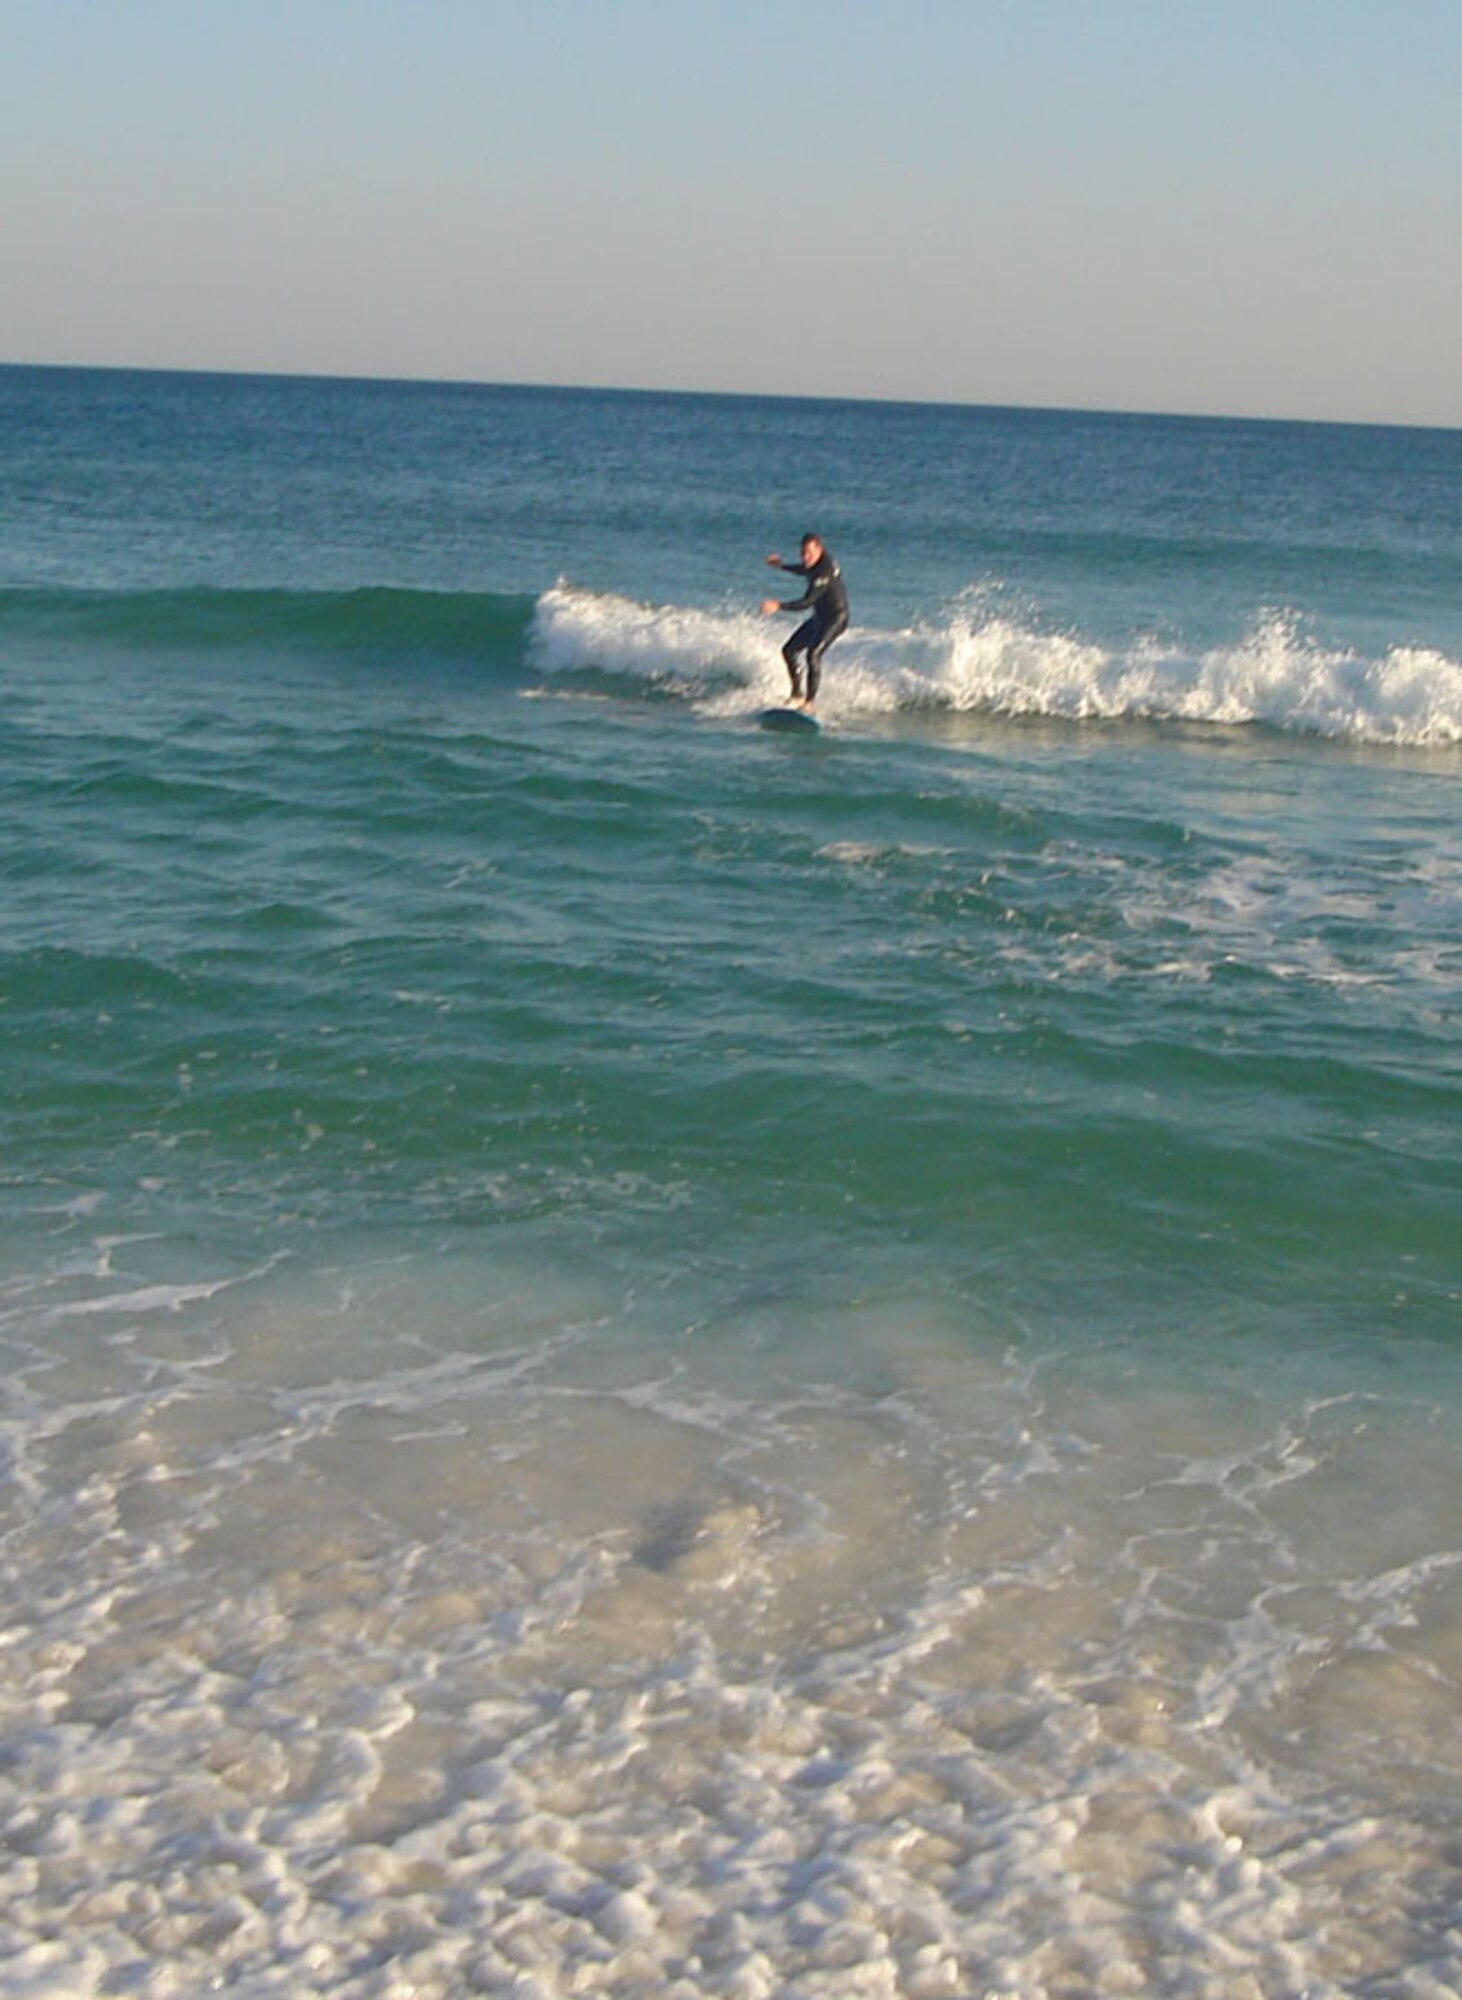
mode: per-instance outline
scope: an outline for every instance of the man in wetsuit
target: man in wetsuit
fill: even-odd
[[[801,538],[801,563],[785,564],[775,552],[765,559],[770,566],[806,578],[806,592],[799,600],[784,604],[775,599],[764,599],[761,608],[764,616],[783,611],[809,610],[811,615],[798,627],[782,650],[792,684],[792,705],[811,711],[818,691],[822,659],[830,646],[847,627],[849,614],[847,594],[838,564],[814,533]],[[805,695],[802,669],[805,661]]]

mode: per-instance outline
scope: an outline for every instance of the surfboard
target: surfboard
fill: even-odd
[[[760,725],[763,729],[817,733],[820,727],[816,718],[804,710],[787,707],[773,707],[761,711],[759,718]]]

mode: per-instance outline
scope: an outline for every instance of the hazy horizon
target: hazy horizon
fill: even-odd
[[[1362,418],[1295,417],[1264,412],[1151,409],[1088,404],[1027,403],[896,395],[840,395],[771,390],[674,387],[637,383],[508,380],[447,375],[409,375],[284,368],[239,368],[83,361],[58,362],[0,358],[0,370],[87,374],[163,374],[241,381],[288,381],[517,392],[525,394],[622,396],[628,398],[674,398],[814,404],[819,403],[1000,412],[1057,418],[1065,416],[1191,423],[1273,424],[1338,428],[1456,431],[1462,424]]]

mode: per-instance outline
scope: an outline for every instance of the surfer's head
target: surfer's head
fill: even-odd
[[[800,548],[804,562],[816,562],[823,553],[823,544],[820,537],[814,533],[805,533],[801,538]]]

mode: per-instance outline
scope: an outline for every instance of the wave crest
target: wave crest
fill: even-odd
[[[833,718],[926,709],[1077,721],[1177,721],[1230,727],[1252,725],[1361,743],[1438,747],[1462,745],[1462,664],[1433,649],[1396,646],[1377,659],[1319,643],[1294,612],[1265,611],[1237,644],[1192,654],[1148,640],[1123,650],[962,607],[943,620],[894,631],[854,626],[839,644],[825,675],[820,709]],[[650,606],[561,584],[539,598],[531,627],[534,661],[545,675],[609,673],[689,698],[712,714],[742,713],[786,692],[779,649],[787,629],[748,612]]]

